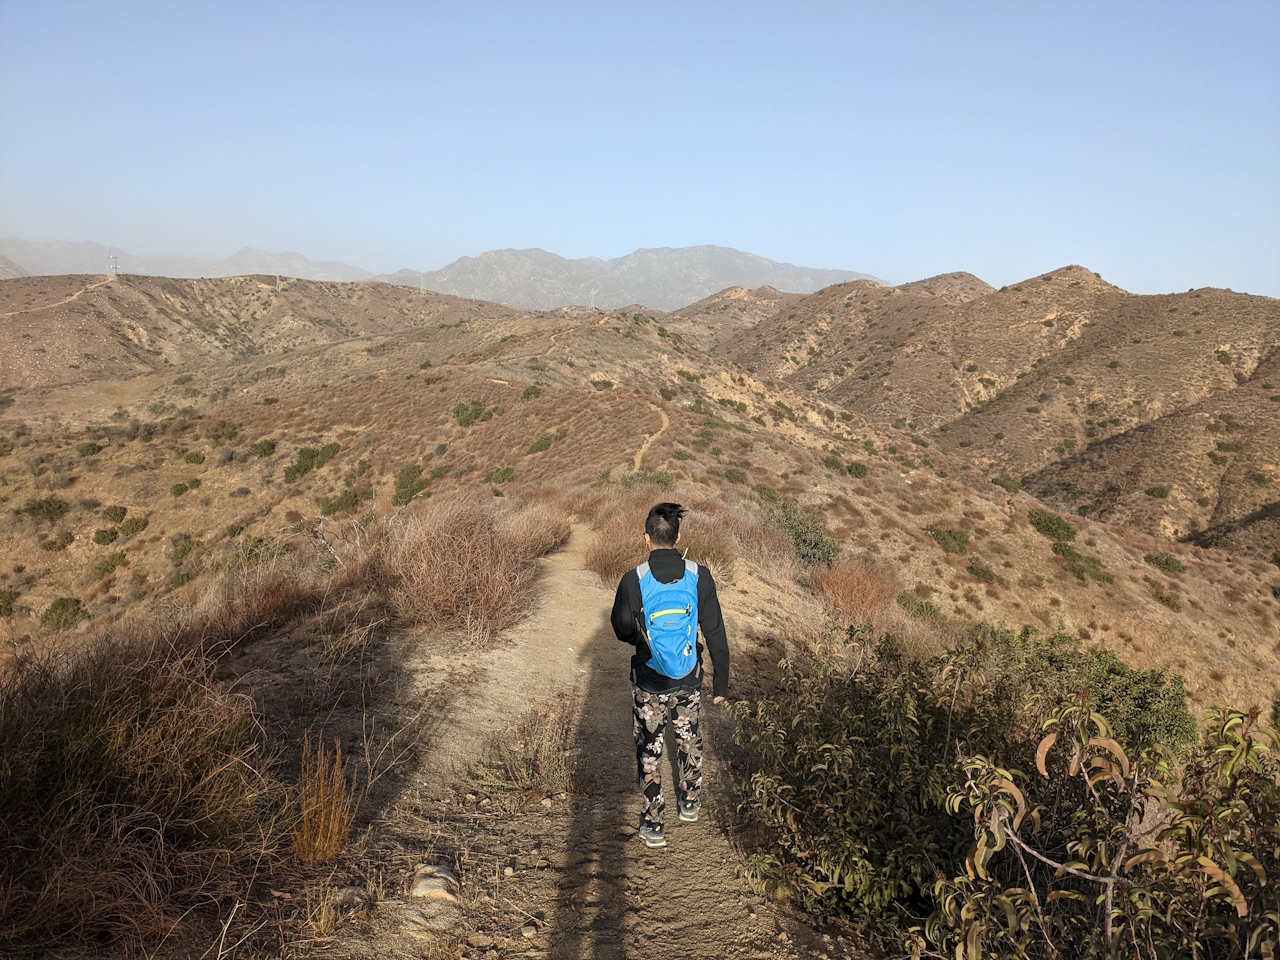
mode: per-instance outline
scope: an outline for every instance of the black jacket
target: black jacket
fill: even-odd
[[[710,570],[699,564],[697,585],[699,632],[696,667],[688,676],[678,679],[667,678],[646,666],[652,654],[640,628],[642,603],[638,576],[635,569],[628,571],[619,583],[611,616],[612,627],[619,640],[637,647],[631,660],[633,683],[647,692],[666,693],[678,690],[697,690],[703,680],[702,657],[704,642],[710,654],[714,670],[713,686],[714,696],[727,696],[730,653],[715,585]],[[679,551],[673,548],[652,550],[648,559],[651,571],[656,579],[664,583],[672,583],[684,576],[685,566]]]

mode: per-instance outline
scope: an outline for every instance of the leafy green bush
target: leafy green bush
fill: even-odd
[[[1181,612],[1181,604],[1176,594],[1164,590],[1159,587],[1151,587],[1151,594],[1152,599],[1174,612]]]
[[[234,439],[238,433],[238,428],[236,424],[232,422],[224,420],[220,420],[215,424],[210,425],[204,428],[202,432],[205,439],[216,441],[228,441]]]
[[[89,457],[95,455],[101,451],[103,447],[95,442],[89,441],[77,445],[76,450],[80,457]]]
[[[168,491],[175,497],[179,497],[189,491],[190,488],[187,482],[180,482],[172,484]]]
[[[145,530],[149,523],[148,518],[135,516],[127,519],[122,522],[119,527],[119,531],[122,536],[132,536]]]
[[[655,486],[665,491],[669,491],[674,488],[675,482],[671,475],[663,471],[638,470],[625,473],[618,478],[618,483],[627,489],[632,489],[638,486]]]
[[[276,448],[276,443],[274,439],[263,439],[254,444],[253,451],[258,458],[265,458],[272,455]]]
[[[968,533],[957,529],[941,528],[929,523],[924,529],[924,532],[938,543],[945,552],[962,556],[967,553],[969,537]]]
[[[977,558],[973,558],[969,563],[966,570],[973,576],[980,581],[987,584],[1000,583],[1004,583],[1004,579],[990,566]]]
[[[198,451],[188,451],[183,458],[185,463],[198,465],[204,463],[205,459],[204,454]]]
[[[592,386],[598,390],[612,389],[614,385],[613,382],[607,379],[590,380]]]
[[[781,501],[781,497],[777,490],[768,484],[762,482],[753,487],[754,492],[766,503],[771,504],[776,504]]]
[[[68,502],[57,497],[49,497],[40,499],[29,499],[17,512],[31,517],[36,520],[47,523],[53,523],[65,516],[71,510],[71,506]]]
[[[286,483],[292,483],[314,470],[321,468],[331,460],[342,449],[338,442],[331,442],[318,449],[306,447],[299,450],[295,463],[285,468],[284,479]]]
[[[202,545],[202,541],[193,538],[186,534],[182,534],[173,547],[171,555],[171,559],[176,562],[180,562],[184,559],[197,548]]]
[[[423,478],[423,473],[421,467],[415,464],[407,464],[398,471],[392,501],[395,506],[402,506],[407,504],[427,487],[430,481]]]
[[[745,484],[747,480],[747,475],[745,471],[737,468],[726,468],[723,474],[725,480],[731,483],[740,484]]]
[[[552,442],[552,438],[550,434],[543,434],[530,443],[526,451],[527,454],[531,454],[544,451],[550,448]]]
[[[101,580],[113,572],[125,559],[125,553],[117,551],[110,554],[94,566],[93,573],[96,580]]]
[[[83,607],[78,598],[60,597],[49,604],[40,615],[40,620],[48,629],[59,631],[72,628],[82,621],[89,618],[89,614]]]
[[[16,603],[20,596],[20,592],[13,589],[0,589],[0,617],[10,617],[14,615]]]
[[[1081,581],[1088,579],[1104,583],[1112,583],[1114,579],[1113,575],[1106,571],[1099,558],[1079,553],[1065,541],[1058,540],[1053,545],[1053,553],[1064,559],[1064,569]]]
[[[119,536],[119,532],[115,527],[101,529],[95,530],[92,536],[93,543],[100,545],[108,545],[114,542]]]
[[[840,457],[834,453],[829,453],[824,458],[823,465],[829,469],[836,471],[843,471],[844,465]]]
[[[868,473],[868,467],[865,463],[858,461],[853,461],[847,464],[846,469],[847,473],[852,477],[861,479],[866,477]]]
[[[489,471],[483,478],[483,482],[487,483],[498,484],[504,483],[512,476],[514,471],[512,467],[508,466],[504,466]]]
[[[819,516],[789,499],[780,499],[778,503],[769,504],[765,516],[767,521],[790,539],[796,551],[797,558],[802,565],[813,567],[826,567],[831,565],[839,554],[841,547],[840,542],[829,534]]]
[[[788,660],[779,689],[765,698],[735,706],[738,739],[750,758],[741,776],[749,813],[773,832],[773,844],[747,861],[754,880],[780,898],[794,898],[815,914],[845,917],[888,946],[914,927],[918,934],[942,903],[946,880],[964,876],[974,843],[975,817],[948,802],[966,787],[967,773],[956,757],[999,757],[1006,767],[1031,771],[1043,723],[1065,705],[1109,713],[1115,736],[1148,748],[1178,749],[1192,740],[1196,729],[1187,710],[1181,678],[1162,670],[1134,670],[1109,651],[1084,651],[1075,637],[1060,633],[1044,639],[984,623],[957,649],[921,664],[898,655],[891,642],[849,632],[862,649],[860,655],[816,661]],[[1073,826],[1076,804],[1054,804],[1051,791],[1039,816],[1058,833],[1043,838],[1054,852]],[[1010,855],[1007,875],[1013,876],[1019,862]],[[945,956],[979,957],[947,950]],[[984,956],[1034,956],[1011,952]],[[945,928],[935,915],[931,927]]]
[[[262,405],[267,406],[275,404],[279,402],[279,397],[269,396],[268,397],[264,397],[262,401],[261,400]]]
[[[106,520],[114,524],[119,524],[124,520],[127,514],[127,507],[116,505],[112,505],[104,508],[101,515]]]
[[[1248,479],[1258,485],[1267,485],[1270,481],[1270,477],[1266,474],[1259,471],[1253,471],[1247,474],[1247,479]]]
[[[40,543],[41,549],[47,551],[60,551],[74,542],[74,536],[69,530],[62,530],[55,536],[45,540]]]
[[[322,516],[327,516],[340,512],[350,513],[354,510],[358,503],[356,492],[352,488],[348,488],[333,498],[322,496],[316,499]]]
[[[525,402],[538,398],[541,394],[541,389],[536,385],[531,385],[523,389],[520,399]]]
[[[663,387],[658,389],[663,400],[669,401],[673,400],[677,395],[677,391],[673,389]]]
[[[1175,555],[1165,552],[1144,555],[1144,562],[1166,573],[1181,573],[1185,571],[1185,566]]]
[[[453,409],[453,415],[456,421],[460,426],[469,427],[478,422],[484,422],[492,418],[496,411],[486,408],[484,402],[478,399],[473,399],[469,402],[458,402]]]
[[[1224,350],[1219,350],[1215,352],[1215,356],[1218,362],[1224,365],[1231,365],[1232,359],[1230,353]]]
[[[675,460],[686,461],[692,459],[692,454],[687,449],[681,448],[677,448],[672,455]]]
[[[1004,489],[1011,494],[1015,494],[1022,489],[1019,483],[1006,475],[1002,475],[992,479],[992,483]]]
[[[929,600],[920,598],[909,592],[904,591],[897,596],[896,601],[898,605],[914,618],[924,620],[936,620],[942,618],[942,612],[938,606]]]
[[[1158,485],[1146,489],[1145,494],[1149,497],[1159,499],[1163,499],[1167,498],[1170,492],[1170,487],[1163,485]]]
[[[429,472],[429,477],[433,480],[440,479],[450,472],[452,468],[450,464],[446,463],[435,465]]]
[[[1038,507],[1030,511],[1029,520],[1034,529],[1043,535],[1057,542],[1068,543],[1076,538],[1077,532],[1074,526],[1060,516],[1050,511]]]
[[[243,531],[244,527],[238,524],[228,524],[224,529],[224,536],[229,539],[232,539],[240,535]]]

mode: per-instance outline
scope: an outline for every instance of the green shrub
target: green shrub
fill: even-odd
[[[811,913],[852,921],[896,955],[911,928],[946,931],[945,882],[964,877],[974,846],[975,817],[970,810],[957,810],[952,798],[966,787],[968,770],[955,758],[996,757],[1007,767],[1032,771],[1043,724],[1061,709],[1078,705],[1110,716],[1112,735],[1139,748],[1177,749],[1193,740],[1196,726],[1187,710],[1181,678],[1161,670],[1134,670],[1109,651],[1085,651],[1074,636],[1059,633],[1044,639],[984,623],[957,649],[921,664],[900,656],[889,641],[872,642],[864,655],[816,662],[788,660],[776,693],[736,707],[736,739],[748,752],[741,779],[749,815],[769,828],[776,839],[767,850],[747,858],[750,878],[780,899],[794,898]],[[1042,827],[1057,832],[1036,838],[1058,854],[1077,822],[1079,777],[1065,796],[1043,787],[1040,778],[1018,774],[1016,782],[1039,802]],[[1048,957],[1051,953],[964,953],[950,948],[936,955]],[[1010,853],[1000,879],[1020,877],[1019,861]]]
[[[228,560],[228,569],[234,571],[281,556],[288,551],[284,543],[269,536],[261,535],[249,535],[237,541]]]
[[[172,575],[169,582],[170,587],[176,589],[188,583],[195,578],[195,574],[187,571],[181,571]]]
[[[525,402],[538,398],[541,394],[540,386],[534,385],[527,386],[522,392],[520,399]]]
[[[840,457],[834,453],[829,453],[824,458],[823,465],[829,469],[836,471],[843,471],[844,465]]]
[[[429,484],[429,479],[424,479],[421,467],[415,464],[409,464],[402,467],[398,472],[392,498],[393,505],[402,506],[408,503],[422,492]],[[343,507],[340,509],[350,509],[350,507]]]
[[[30,499],[16,512],[29,516],[38,521],[49,523],[53,523],[65,516],[71,510],[71,506],[68,502],[57,497],[49,497],[40,499]]]
[[[40,543],[41,549],[49,552],[61,551],[74,542],[74,536],[69,530],[62,530],[55,536],[45,540]]]
[[[671,475],[663,471],[638,470],[625,473],[618,478],[618,483],[627,489],[632,489],[638,486],[655,486],[664,491],[668,491],[674,488],[675,482]]]
[[[1247,479],[1260,486],[1268,484],[1271,481],[1268,475],[1259,471],[1253,471],[1247,474]]]
[[[924,532],[938,543],[945,552],[962,556],[967,553],[969,537],[968,533],[957,529],[941,528],[929,523],[924,529]]]
[[[486,408],[484,402],[478,399],[473,399],[469,402],[458,402],[453,409],[453,415],[456,421],[460,426],[469,427],[478,422],[485,422],[492,418],[496,411]]]
[[[1222,350],[1215,351],[1216,360],[1221,364],[1230,366],[1232,362],[1232,358],[1229,352]]]
[[[232,539],[238,536],[244,531],[244,527],[238,524],[228,524],[224,529],[224,536],[229,539]]]
[[[318,449],[306,447],[299,450],[295,463],[287,467],[284,474],[285,483],[292,483],[314,470],[321,468],[331,460],[342,449],[338,442],[331,442]]]
[[[179,482],[174,484],[169,488],[169,492],[175,497],[179,497],[189,491],[190,488],[187,482]]]
[[[430,359],[426,359],[419,364],[419,369],[430,369],[432,366],[432,362]]]
[[[262,405],[267,406],[275,404],[279,402],[279,398],[272,396],[267,396],[261,401]]]
[[[1039,414],[1041,411],[1041,407],[1037,405],[1031,405],[1026,408],[1026,412],[1033,414]]]
[[[125,520],[127,513],[127,508],[123,506],[115,505],[105,507],[100,515],[106,520],[114,524],[118,524]]]
[[[1120,365],[1119,361],[1113,360],[1107,364],[1109,369],[1119,369]]]
[[[238,426],[231,421],[221,420],[217,423],[207,427],[202,431],[205,439],[216,441],[228,441],[234,439],[238,433]]]
[[[980,581],[987,584],[1000,583],[1004,584],[1004,579],[990,566],[977,558],[973,558],[969,563],[966,570],[973,576]]]
[[[489,471],[483,478],[484,483],[500,484],[505,482],[510,479],[514,471],[512,467],[508,466],[504,466]]]
[[[204,463],[205,459],[204,454],[198,451],[188,451],[183,458],[185,463],[198,465]]]
[[[119,527],[119,531],[122,536],[132,536],[145,530],[150,522],[148,518],[135,516],[127,519],[122,522]]]
[[[94,566],[93,573],[96,580],[101,580],[113,572],[125,559],[125,553],[117,551],[110,554]]]
[[[97,454],[103,449],[98,443],[90,441],[79,444],[76,448],[77,453],[82,457],[89,457]]]
[[[992,483],[1004,489],[1011,494],[1016,494],[1022,489],[1019,483],[1006,475],[1002,475],[992,479]]]
[[[726,468],[723,475],[725,480],[731,483],[740,484],[745,484],[747,480],[747,473],[741,469],[733,468]]]
[[[1181,573],[1185,571],[1185,566],[1175,555],[1165,552],[1149,554],[1144,556],[1144,562],[1166,573]]]
[[[920,598],[909,592],[905,591],[897,596],[896,601],[898,605],[914,618],[924,620],[937,620],[942,618],[942,612],[938,606],[929,600]]]
[[[253,450],[254,454],[259,458],[265,458],[272,455],[276,448],[276,441],[272,439],[263,439],[254,444]]]
[[[772,504],[776,504],[780,502],[782,498],[775,488],[764,482],[755,485],[752,489],[765,503]]]
[[[354,510],[358,503],[357,493],[349,487],[334,497],[318,497],[317,501],[321,514],[327,516],[340,512],[350,513]]]
[[[544,451],[550,448],[552,442],[552,438],[550,434],[543,434],[529,444],[526,450],[527,454],[531,454]]]
[[[1043,535],[1057,542],[1068,543],[1074,540],[1077,535],[1076,529],[1067,521],[1060,516],[1050,511],[1038,507],[1030,511],[1029,520],[1034,529]]]
[[[663,400],[670,401],[674,399],[677,395],[677,391],[670,388],[663,387],[658,390]]]
[[[82,621],[89,618],[89,614],[83,607],[78,598],[60,597],[49,604],[41,614],[40,619],[41,623],[49,629],[59,631],[72,628]]]
[[[1066,542],[1060,540],[1053,544],[1053,553],[1064,560],[1064,569],[1081,581],[1090,580],[1105,583],[1112,583],[1114,579],[1113,575],[1106,571],[1099,558],[1093,556],[1080,554]]]
[[[15,612],[15,605],[20,596],[20,592],[13,589],[0,589],[0,617],[8,618],[13,616]]]
[[[434,480],[443,478],[452,468],[450,464],[446,463],[435,465],[429,472],[429,477]]]
[[[1174,612],[1181,612],[1181,605],[1177,595],[1166,591],[1154,585],[1151,589],[1151,598]]]
[[[846,470],[849,475],[855,478],[865,478],[869,472],[868,467],[865,463],[858,461],[852,461],[846,465]]]
[[[1229,453],[1240,453],[1243,449],[1243,444],[1238,442],[1224,441],[1216,441],[1216,447],[1218,451]]]
[[[790,538],[795,549],[797,558],[802,565],[812,567],[826,567],[831,565],[838,556],[841,548],[840,542],[829,534],[819,516],[790,499],[781,499],[776,503],[770,504],[766,511],[766,521]]]
[[[1157,485],[1146,489],[1145,494],[1149,497],[1159,499],[1163,499],[1167,498],[1170,492],[1170,487],[1163,485]]]
[[[607,379],[590,380],[592,386],[598,390],[612,389],[614,385],[613,382]]]
[[[92,536],[93,543],[100,545],[108,545],[114,542],[119,536],[119,532],[115,527],[95,530]]]
[[[686,461],[692,459],[692,454],[687,449],[681,448],[677,448],[672,455],[675,460]]]
[[[179,562],[184,559],[197,548],[202,545],[202,541],[192,538],[186,534],[182,534],[180,539],[175,543],[171,555],[171,559],[175,562]]]

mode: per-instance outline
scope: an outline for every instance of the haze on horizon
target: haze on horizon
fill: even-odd
[[[855,270],[900,282],[965,269],[996,285],[1078,262],[1131,291],[1149,293],[1212,285],[1280,297],[1280,9],[1274,4],[847,4],[700,6],[323,4],[115,5],[109,10],[72,3],[0,2],[0,235],[117,244],[133,253],[219,258],[247,246],[354,264],[376,272],[438,268],[460,256],[502,247],[539,247],[566,257],[616,257],[641,247],[718,244],[809,267]]]

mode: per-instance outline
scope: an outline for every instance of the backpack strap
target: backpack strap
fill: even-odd
[[[686,571],[698,575],[698,564],[694,561],[685,558],[684,563]]]
[[[638,578],[641,579],[650,572],[650,567],[648,561],[645,561],[635,568]]]

